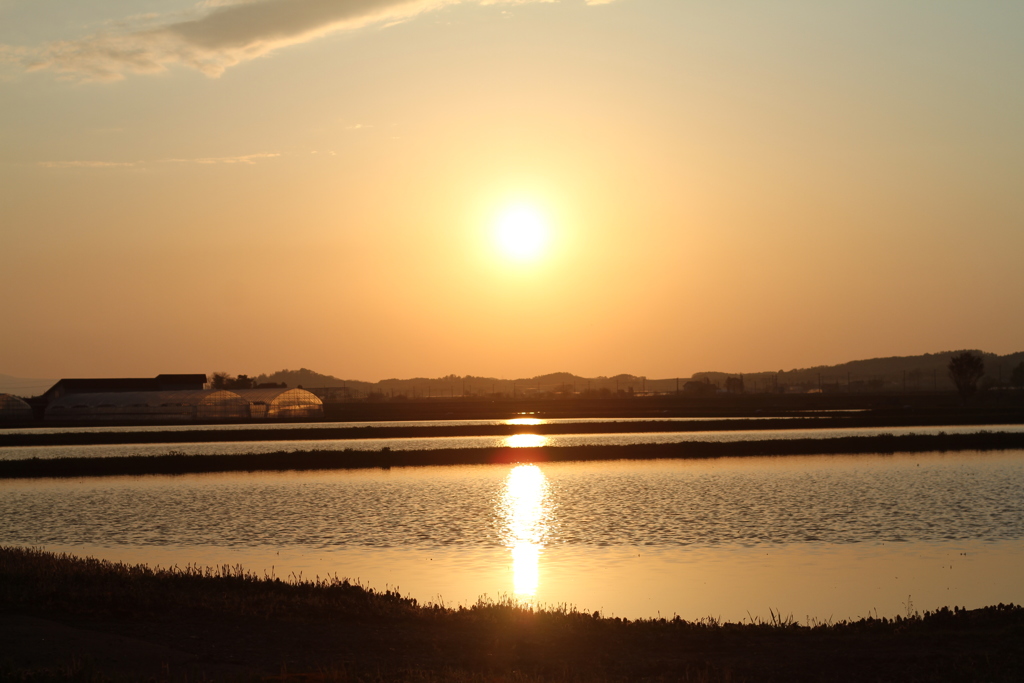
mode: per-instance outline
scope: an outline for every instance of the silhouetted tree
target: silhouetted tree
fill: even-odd
[[[226,382],[226,388],[231,389],[251,389],[253,386],[253,379],[244,374],[240,374],[236,378],[230,379]]]
[[[727,377],[725,387],[726,385],[726,391],[730,393],[744,393],[744,381],[742,376],[740,377]]]
[[[224,372],[214,372],[210,380],[212,388],[217,389],[251,389],[254,385],[254,380],[246,375],[241,374],[236,377]]]
[[[965,351],[952,357],[947,367],[949,375],[954,383],[961,398],[965,401],[976,392],[979,379],[984,375],[984,362],[982,358],[970,352]]]
[[[1012,370],[1010,377],[1010,382],[1012,386],[1019,389],[1024,388],[1024,360]]]
[[[687,394],[698,395],[710,395],[716,393],[717,389],[715,385],[711,384],[709,380],[705,377],[703,381],[692,380],[685,383],[683,387],[683,392]]]

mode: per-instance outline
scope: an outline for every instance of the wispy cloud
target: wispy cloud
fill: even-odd
[[[243,164],[252,165],[260,160],[278,157],[282,155],[276,153],[259,153],[246,155],[223,157],[212,157],[185,159],[171,159],[161,160],[165,163],[193,163],[205,165],[222,164]]]
[[[48,43],[34,48],[7,48],[0,51],[6,61],[15,61],[28,70],[47,70],[83,80],[118,80],[129,74],[159,73],[175,65],[192,67],[211,77],[220,76],[227,68],[288,46],[307,42],[338,31],[357,29],[376,24],[393,24],[442,7],[467,3],[484,4],[528,4],[557,0],[208,0],[199,4],[192,16],[156,17],[148,15],[119,23],[117,28],[78,39]],[[606,4],[614,0],[586,0],[591,5]]]
[[[282,156],[278,153],[256,153],[246,155],[218,157],[178,158],[161,159],[155,162],[136,161],[132,162],[90,161],[85,160],[63,161],[50,161],[38,162],[38,165],[47,168],[114,168],[139,167],[158,163],[214,165],[227,164],[236,164],[253,165],[262,160],[274,158]]]
[[[88,161],[77,160],[73,161],[50,161],[38,162],[38,165],[47,168],[114,168],[133,167],[138,165],[138,162],[120,162],[98,161]]]

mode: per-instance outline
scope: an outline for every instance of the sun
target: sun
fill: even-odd
[[[549,229],[544,216],[536,209],[527,205],[516,205],[507,208],[499,216],[496,223],[496,235],[498,246],[505,255],[514,259],[524,261],[536,259],[544,253],[549,239]]]

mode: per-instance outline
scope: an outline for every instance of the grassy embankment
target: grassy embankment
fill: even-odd
[[[255,576],[238,567],[153,569],[0,546],[0,679],[24,681],[73,680],[258,680],[526,682],[535,681],[773,681],[1024,681],[1024,608],[1002,605],[973,610],[947,609],[895,617],[802,625],[787,616],[744,624],[719,623],[714,617],[692,623],[678,618],[629,621],[571,609],[537,610],[507,602],[452,608],[424,605],[393,592],[375,592],[336,578],[280,580]]]
[[[864,454],[883,454],[940,451],[1024,449],[1024,433],[981,433],[972,434],[892,435],[814,439],[788,439],[730,442],[699,442],[618,446],[587,446],[536,448],[447,449],[412,451],[321,450],[239,455],[196,455],[170,454],[161,456],[85,457],[0,461],[0,479],[47,477],[67,477],[250,471],[316,470],[524,462],[582,461],[632,459],[683,459],[758,456]]]

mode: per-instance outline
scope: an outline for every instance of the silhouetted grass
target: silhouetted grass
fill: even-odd
[[[714,458],[723,457],[892,453],[905,452],[1024,449],[1024,433],[998,433],[982,432],[971,434],[916,434],[841,437],[837,438],[760,440],[754,441],[518,448],[451,449],[400,451],[321,450],[237,455],[189,455],[174,453],[160,456],[86,457],[0,461],[0,478],[65,477],[252,471],[317,470],[524,462]]]
[[[806,625],[773,613],[772,620],[741,624],[722,623],[712,618],[692,622],[678,618],[629,621],[566,608],[539,611],[508,600],[451,608],[419,604],[392,591],[379,593],[337,578],[293,578],[288,581],[252,575],[240,567],[155,569],[0,546],[0,620],[9,630],[23,624],[40,631],[74,628],[76,633],[97,636],[83,652],[56,638],[37,638],[16,649],[0,650],[0,678],[7,680],[157,680],[492,681],[655,681],[836,680],[1019,681],[1024,673],[1024,609],[1009,604],[970,610],[955,608],[895,617]],[[175,662],[136,661],[126,668],[123,643],[164,647]],[[13,631],[0,634],[9,644]]]

